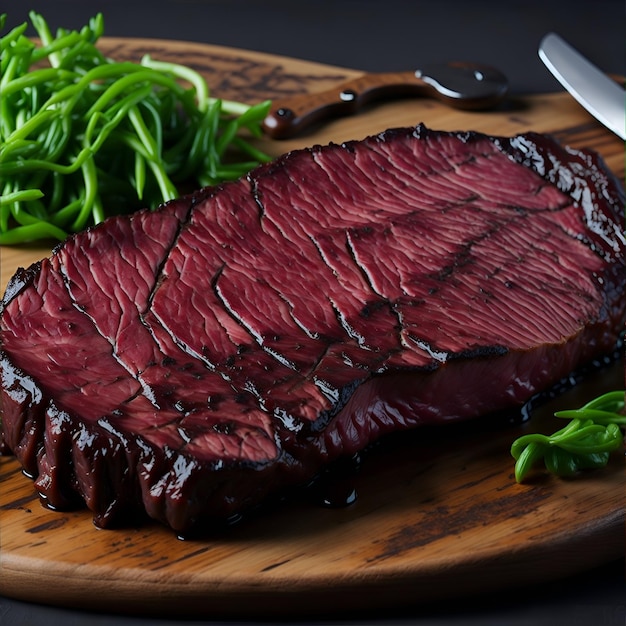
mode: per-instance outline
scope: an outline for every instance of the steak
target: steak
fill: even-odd
[[[427,424],[464,420],[521,405],[586,362],[613,351],[626,318],[623,190],[595,152],[568,149],[548,136],[530,133],[510,138],[433,131],[423,126],[391,130],[363,140],[294,151],[252,171],[245,179],[197,191],[153,210],[115,218],[67,239],[47,258],[14,276],[6,290],[1,311],[2,433],[4,451],[15,455],[47,505],[60,509],[86,504],[98,526],[111,527],[145,514],[182,534],[236,518],[289,487],[307,483],[334,460],[353,455],[386,434]]]

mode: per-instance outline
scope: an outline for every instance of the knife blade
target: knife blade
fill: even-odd
[[[559,36],[555,33],[549,33],[541,40],[538,52],[540,58],[553,75],[576,100],[599,121],[625,141],[626,139],[626,91],[616,82],[594,65]]]
[[[508,90],[508,82],[505,76],[495,68],[481,64],[462,62],[453,62],[444,64],[431,64],[414,71],[382,73],[367,73],[322,92],[300,94],[274,102],[263,124],[264,133],[275,139],[284,139],[294,136],[313,124],[330,118],[353,114],[369,103],[377,100],[410,96],[434,97],[456,108],[475,110],[491,108],[504,98]]]

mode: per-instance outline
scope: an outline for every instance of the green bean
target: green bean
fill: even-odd
[[[17,122],[19,118],[17,115],[14,126],[15,130],[11,133],[3,145],[9,145],[17,140],[23,139],[36,130],[38,130],[55,116],[55,110],[40,111],[38,114],[30,118],[27,122],[23,123],[19,127]]]
[[[75,218],[76,214],[80,211],[83,201],[82,197],[73,200],[63,207],[55,212],[50,221],[53,224],[60,227],[68,227]]]
[[[106,219],[106,217],[102,203],[99,197],[95,197],[92,209],[92,220],[94,224],[100,223]]]
[[[8,54],[4,53],[2,59],[2,74],[0,77],[0,88],[4,90],[5,86],[11,81],[18,71],[22,61],[20,56],[11,56]]]
[[[47,161],[43,159],[35,159],[8,161],[3,161],[0,165],[0,170],[4,175],[21,174],[30,171],[47,170],[63,174],[70,174],[76,172],[90,155],[92,151],[88,148],[84,148],[72,160],[71,165],[65,165]]]
[[[3,193],[2,197],[3,203],[18,202],[27,202],[39,199],[43,197],[43,193],[38,189],[28,189],[24,190],[20,190],[7,193]]]
[[[153,160],[158,161],[160,157],[158,145],[154,138],[150,133],[145,123],[137,106],[133,106],[128,112],[129,119],[137,134],[138,138],[143,144],[148,153]]]
[[[75,76],[74,72],[66,70],[59,70],[54,67],[49,69],[38,69],[34,70],[28,74],[11,80],[10,77],[2,86],[2,92],[3,98],[7,98],[16,92],[22,92],[28,88],[40,85],[50,81],[65,80],[70,80]]]
[[[142,109],[144,109],[149,116],[150,122],[151,120],[150,130],[153,136],[157,146],[157,150],[158,154],[161,154],[163,149],[163,123],[155,106],[147,97],[139,101]]]
[[[92,210],[93,205],[97,195],[97,178],[95,164],[92,156],[88,156],[81,165],[81,169],[83,176],[85,192],[82,201],[82,206],[78,216],[73,223],[71,227],[72,231],[81,231],[86,225]]]
[[[137,191],[137,195],[140,200],[142,199],[146,181],[146,160],[140,153],[136,152],[135,155],[135,164],[134,173],[135,183],[135,187]]]
[[[16,43],[20,39],[27,29],[28,25],[26,22],[14,28],[6,35],[0,38],[0,53]],[[4,28],[5,19],[4,18],[0,24],[0,29]],[[6,14],[1,17],[6,18]],[[31,44],[32,48],[35,45]]]
[[[579,409],[577,410],[569,410],[561,411],[556,414],[557,417],[568,418],[576,418],[585,415],[593,419],[596,423],[601,424],[616,423],[626,425],[626,415],[615,416],[615,412],[593,409]]]
[[[34,200],[28,204],[29,210],[33,211],[37,215],[32,215],[21,203],[15,202],[10,204],[11,210],[11,214],[18,224],[23,225],[37,224],[45,214],[45,211],[42,205],[40,205],[38,200]]]
[[[41,221],[37,223],[25,226],[18,226],[10,230],[0,233],[0,245],[14,245],[36,240],[52,238],[62,241],[66,238],[68,233],[48,222]]]
[[[48,196],[48,204],[50,212],[58,212],[61,207],[64,200],[65,182],[65,177],[57,173],[52,173],[48,179],[51,190]]]
[[[44,59],[52,54],[70,47],[78,47],[78,45],[83,39],[82,34],[74,32],[62,37],[52,40],[49,44],[33,50],[32,62],[37,62]],[[64,55],[63,60],[65,60],[66,55]],[[59,62],[59,67],[61,66],[61,62]]]
[[[153,60],[149,55],[145,55],[141,60],[141,64],[146,67],[165,73],[169,73],[192,84],[195,90],[195,96],[197,100],[197,107],[200,112],[205,112],[209,103],[209,91],[207,83],[201,78],[199,74],[190,68],[177,64],[166,62],[161,62]]]
[[[44,18],[40,15],[34,12],[30,12],[29,15],[32,23],[44,46],[48,46],[52,44],[54,40],[54,38]],[[57,51],[52,51],[48,56],[51,66],[56,68],[60,63],[59,56]]]
[[[516,460],[515,467],[515,478],[518,483],[522,482],[535,464],[542,459],[545,455],[544,447],[540,445],[535,441],[529,441],[526,445],[520,446],[519,453],[516,448],[514,453],[513,447],[511,452]]]

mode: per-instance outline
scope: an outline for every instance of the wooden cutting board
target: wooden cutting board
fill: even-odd
[[[619,363],[590,374],[585,382],[534,412],[530,422],[521,423],[514,415],[445,429],[426,429],[384,442],[365,455],[359,472],[344,487],[357,490],[357,501],[349,507],[331,510],[316,503],[313,493],[280,505],[220,535],[200,540],[181,540],[157,524],[112,531],[96,530],[87,511],[53,512],[40,506],[32,484],[12,457],[0,458],[0,593],[20,599],[97,610],[199,616],[260,617],[351,611],[445,600],[556,579],[606,562],[624,555],[625,487],[623,456],[617,453],[606,468],[573,480],[560,480],[540,473],[526,485],[515,484],[509,448],[516,436],[531,431],[551,432],[560,426],[551,413],[558,408],[576,407],[597,394],[624,386],[623,371]],[[559,93],[512,99],[491,113],[459,112],[434,101],[411,99],[373,107],[355,117],[338,120],[298,138],[280,142],[262,139],[261,147],[273,155],[307,145],[360,138],[390,127],[424,123],[434,129],[471,130],[507,135],[532,130],[551,133],[574,147],[587,146],[599,151],[618,176],[624,176],[624,144],[587,115],[567,94]],[[138,60],[144,53],[194,66],[205,74],[216,96],[251,101],[324,89],[356,75],[357,71],[219,47],[175,42],[109,39],[102,42],[103,49],[114,58]],[[2,288],[18,266],[26,266],[50,253],[50,246],[22,246],[0,250]]]

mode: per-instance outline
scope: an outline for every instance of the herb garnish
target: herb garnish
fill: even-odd
[[[626,427],[626,414],[624,414],[625,391],[614,391],[599,396],[578,409],[558,411],[554,416],[571,420],[568,425],[549,436],[541,434],[527,434],[515,440],[511,448],[511,454],[516,461],[515,468],[515,477],[517,482],[523,482],[533,467],[543,459],[546,468],[550,472],[563,477],[572,476],[581,470],[605,467],[611,452],[620,448],[623,443],[623,435],[620,429]]]

